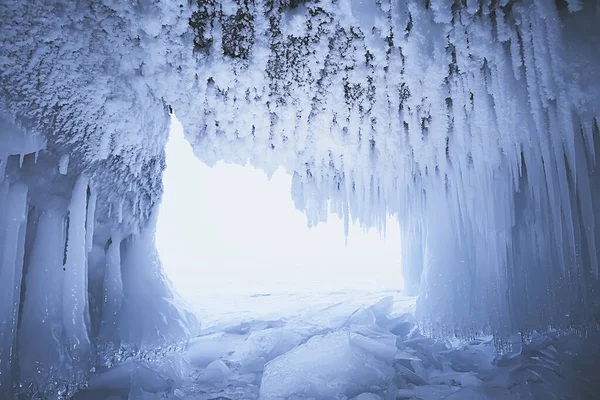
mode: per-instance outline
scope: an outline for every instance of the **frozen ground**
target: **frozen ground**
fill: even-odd
[[[78,394],[79,399],[183,399],[216,400],[253,399],[276,400],[323,399],[387,400],[394,399],[596,399],[600,393],[599,370],[600,350],[597,332],[585,334],[535,333],[526,339],[515,335],[505,347],[510,350],[502,356],[496,355],[492,337],[479,337],[467,342],[458,340],[435,341],[422,335],[414,324],[414,298],[407,298],[396,292],[339,291],[338,292],[292,293],[267,293],[212,295],[193,299],[195,304],[213,304],[212,309],[197,309],[204,325],[201,334],[192,340],[185,351],[171,354],[161,359],[131,359],[107,371],[97,371],[91,378],[88,391]]]

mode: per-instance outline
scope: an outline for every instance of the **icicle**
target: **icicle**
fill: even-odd
[[[68,366],[63,358],[65,351],[65,344],[61,340],[63,329],[63,308],[62,303],[64,274],[62,262],[64,249],[63,230],[64,210],[51,209],[41,213],[37,223],[37,229],[29,257],[28,272],[26,276],[26,288],[28,294],[25,298],[18,339],[19,346],[20,372],[21,380],[27,382],[36,382],[41,388],[52,383],[54,379],[69,379]]]
[[[86,251],[87,253],[91,252],[93,244],[93,239],[95,219],[95,212],[96,208],[97,194],[95,190],[90,186],[88,186],[89,196],[87,200],[86,228]]]
[[[68,167],[70,158],[68,154],[63,154],[65,155],[62,155],[59,161],[59,173],[63,175],[66,175],[68,172]]]
[[[586,163],[585,150],[583,140],[581,133],[576,133],[575,140],[576,152],[580,154],[575,160],[578,165],[577,170],[580,176],[577,180],[578,198],[581,209],[584,236],[587,244],[589,261],[593,277],[598,280],[599,274],[599,265],[597,244],[597,238],[595,233],[597,221],[596,219],[598,214],[594,214],[594,196],[592,192],[592,187],[588,173],[590,169]],[[594,160],[589,164],[594,165]]]
[[[120,225],[123,221],[123,213],[124,199],[120,199],[119,201],[118,208],[118,222]]]
[[[6,174],[6,166],[8,158],[8,156],[4,154],[0,154],[0,183],[4,181]]]
[[[11,365],[15,356],[15,344],[20,298],[21,283],[23,271],[23,257],[27,216],[27,199],[28,187],[24,184],[16,183],[11,185],[5,199],[2,224],[0,226],[2,243],[0,261],[0,317],[2,322],[0,326],[0,373],[0,393],[11,393]]]
[[[86,320],[89,320],[87,277],[86,228],[86,211],[88,180],[82,174],[77,180],[73,189],[69,210],[68,241],[66,251],[66,259],[63,292],[63,321],[66,335],[70,345],[70,351],[77,363],[81,364],[83,370],[87,371],[89,363],[90,345]]]
[[[118,339],[118,329],[120,318],[120,311],[123,300],[123,285],[121,273],[121,259],[120,255],[121,249],[121,239],[119,235],[115,234],[110,238],[106,258],[106,265],[103,286],[103,296],[102,319],[99,338],[104,343],[116,342]]]

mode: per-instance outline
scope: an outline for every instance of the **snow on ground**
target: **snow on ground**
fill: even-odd
[[[261,293],[205,298],[205,304],[215,305],[212,309],[198,309],[198,314],[203,317],[204,327],[200,335],[191,340],[186,350],[157,359],[131,359],[109,370],[96,372],[90,380],[88,390],[78,395],[79,399],[159,399],[230,400],[255,399],[272,400],[291,399],[339,400],[444,399],[570,399],[597,398],[600,388],[597,378],[600,356],[598,332],[583,334],[535,333],[527,338],[511,337],[505,354],[497,356],[493,337],[478,337],[468,342],[456,340],[437,341],[422,335],[415,325],[414,314],[415,299],[404,297],[398,292],[369,292],[348,290],[339,292],[289,293]]]

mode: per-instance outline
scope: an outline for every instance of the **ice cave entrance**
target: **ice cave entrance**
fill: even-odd
[[[346,244],[343,221],[332,213],[327,221],[309,229],[304,214],[296,209],[290,195],[291,177],[281,168],[269,179],[263,171],[251,167],[219,163],[212,168],[196,159],[189,143],[184,138],[182,125],[173,117],[167,150],[167,168],[164,174],[164,193],[157,229],[157,244],[166,273],[181,296],[193,307],[205,324],[220,318],[257,317],[276,317],[273,313],[292,313],[315,306],[341,302],[368,303],[391,293],[400,295],[403,284],[400,265],[400,234],[397,221],[389,219],[385,235],[374,229],[366,230],[355,224],[350,226]]]

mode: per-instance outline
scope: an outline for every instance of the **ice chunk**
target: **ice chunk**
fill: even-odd
[[[551,338],[544,334],[540,334],[540,333],[534,330],[531,334],[531,336],[523,351],[532,352],[530,351],[540,350],[544,349],[549,346],[552,341]]]
[[[230,358],[230,360],[239,364],[239,372],[244,373],[261,372],[266,363],[294,348],[303,338],[302,333],[288,328],[271,328],[251,333]]]
[[[406,313],[394,318],[387,318],[383,320],[378,321],[379,325],[383,328],[391,332],[396,335],[403,337],[408,335],[415,329],[416,325],[415,317],[412,314]]]
[[[229,378],[233,376],[232,372],[230,370],[224,363],[222,360],[218,359],[210,363],[200,374],[196,380],[198,382],[218,384],[219,383],[223,383]]]
[[[388,332],[383,330],[376,326],[372,327],[364,326],[360,326],[349,330],[357,335],[350,335],[351,346],[356,349],[361,349],[365,352],[390,365],[394,360],[397,348],[396,347],[396,337]]]
[[[230,335],[220,333],[211,335],[198,337],[191,340],[185,355],[190,364],[197,368],[203,368],[227,353],[233,346],[235,339]]]
[[[154,371],[167,381],[171,386],[176,387],[180,386],[191,374],[192,370],[192,366],[187,361],[183,355],[179,353],[172,353],[154,361],[151,365],[151,369]]]
[[[485,392],[484,389],[480,388],[466,387],[455,392],[444,398],[444,399],[451,400],[474,399],[481,400],[492,400],[493,398],[488,396]],[[510,394],[508,393],[503,393],[508,396],[505,398],[509,398]],[[500,398],[499,396],[495,398]]]
[[[378,342],[378,339],[369,338],[346,330],[341,330],[324,335],[314,336],[305,343],[268,363],[265,368],[260,389],[261,399],[268,400],[281,399],[300,394],[318,399],[331,399],[341,395],[352,397],[378,386],[383,390],[395,373],[388,359],[381,359],[387,345],[392,358],[395,351],[395,346]]]
[[[363,393],[350,399],[351,400],[382,400],[384,399],[380,396],[376,394],[370,392],[366,392],[364,393]]]
[[[171,386],[169,381],[156,372],[139,362],[129,360],[104,372],[91,375],[88,382],[88,386],[87,390],[92,391],[129,389],[140,389],[148,392],[155,393],[168,390]]]
[[[418,386],[413,388],[403,389],[398,389],[396,397],[398,399],[414,399],[439,400],[447,398],[455,392],[456,392],[461,388],[445,385],[431,385],[427,386]]]
[[[394,303],[394,299],[393,296],[389,296],[382,299],[375,304],[369,307],[378,321],[386,319],[392,312]]]
[[[373,312],[370,308],[360,308],[353,313],[343,325],[347,327],[354,325],[372,325],[376,323],[376,318]]]
[[[138,387],[132,387],[129,392],[127,399],[128,400],[160,400],[162,397],[154,393],[150,392],[148,392]]]
[[[415,385],[423,385],[427,384],[426,380],[421,376],[418,375],[407,367],[399,363],[395,363],[394,366],[399,375],[403,376],[406,380],[406,381]]]
[[[522,341],[522,337],[520,333],[509,336],[507,343],[508,351],[503,354],[497,356],[494,361],[498,366],[503,366],[517,362],[522,352],[523,348]]]
[[[493,345],[487,344],[488,345],[468,346],[448,352],[446,356],[450,359],[451,367],[456,371],[464,372],[473,371],[481,371],[491,368],[495,353]]]

